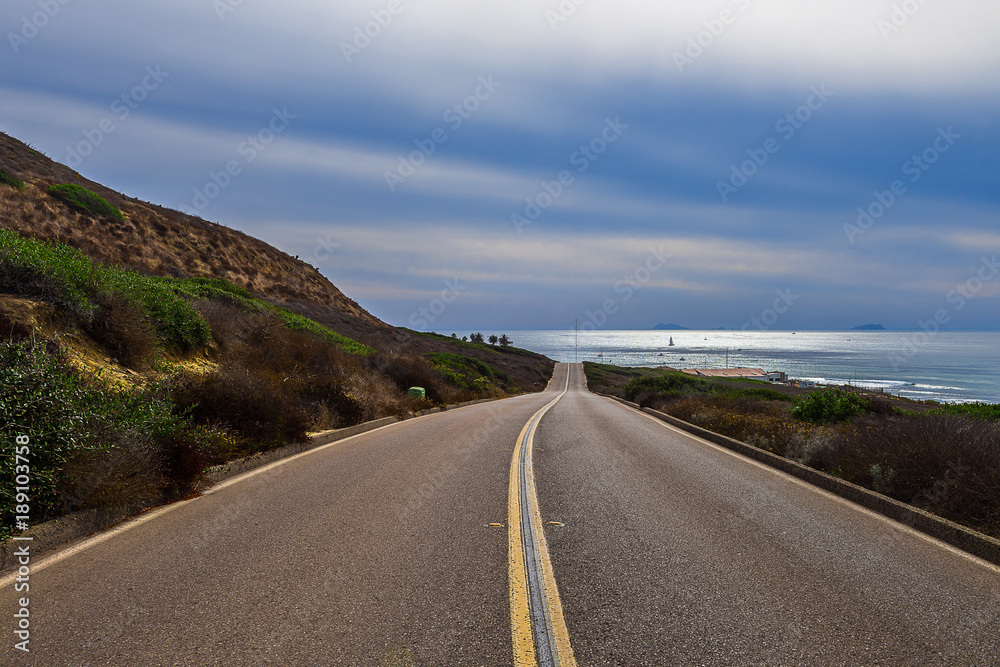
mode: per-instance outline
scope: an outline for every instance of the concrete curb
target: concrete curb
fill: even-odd
[[[324,445],[399,422],[399,417],[389,417],[364,423],[349,427],[311,434],[307,442],[303,443],[296,443],[277,449],[253,455],[247,458],[234,460],[209,469],[206,475],[209,485],[214,484],[274,462],[311,450]]]
[[[0,572],[18,566],[15,550],[28,544],[33,558],[110,527],[122,521],[164,504],[158,503],[152,505],[137,505],[121,507],[97,508],[72,513],[32,527],[17,536],[34,538],[29,542],[15,542],[10,539],[0,543]],[[413,418],[502,399],[480,399],[447,406],[428,409],[406,418],[388,417],[344,428],[311,434],[307,442],[294,444],[225,463],[210,469],[206,474],[208,484],[197,489],[202,490],[212,485],[263,466],[327,444]]]
[[[33,558],[97,531],[111,526],[151,508],[141,505],[129,507],[97,508],[76,512],[32,527],[17,536],[33,538],[30,542],[24,541],[15,542],[10,539],[0,544],[0,572],[14,568],[19,564],[15,555],[16,549],[28,546]]]
[[[820,471],[723,435],[712,432],[664,413],[640,406],[617,397],[599,394],[659,419],[691,434],[774,468],[878,513],[994,564],[1000,565],[1000,540],[996,539],[927,512]]]

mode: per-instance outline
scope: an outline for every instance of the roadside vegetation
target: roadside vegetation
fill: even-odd
[[[585,368],[591,390],[615,395],[820,470],[995,537],[1000,537],[1000,406],[983,404],[941,406],[921,413],[902,409],[886,399],[828,387],[795,398],[759,382],[706,380],[674,371],[650,369],[623,369],[586,362]]]
[[[510,378],[504,373],[479,360],[469,357],[452,353],[430,353],[429,358],[434,365],[452,386],[462,389],[476,391],[488,391],[488,387],[499,386],[504,386],[510,382]]]
[[[27,324],[0,307],[0,426],[3,481],[0,485],[2,538],[12,530],[14,433],[32,437],[32,524],[72,511],[94,507],[137,507],[194,493],[208,466],[308,439],[306,434],[388,416],[406,416],[431,406],[520,393],[522,389],[505,371],[459,351],[486,350],[498,360],[530,353],[514,348],[450,341],[455,352],[410,353],[378,350],[258,297],[223,279],[152,276],[95,261],[69,246],[26,238],[14,231],[0,229],[0,294],[44,305],[51,316],[48,339],[39,332],[40,323]],[[103,355],[97,369],[74,363],[71,352]],[[424,387],[425,399],[408,397],[409,387]],[[110,383],[105,375],[115,370],[129,382]]]
[[[63,354],[37,342],[0,343],[0,433],[4,433],[0,469],[4,482],[0,486],[0,538],[8,537],[14,529],[14,435],[30,436],[30,522],[34,524],[74,510],[105,506],[136,507],[155,499],[179,497],[188,493],[205,465],[221,459],[231,444],[231,436],[223,429],[195,425],[189,417],[175,409],[167,387],[152,384],[137,392],[110,388],[98,379],[84,376],[68,365]]]

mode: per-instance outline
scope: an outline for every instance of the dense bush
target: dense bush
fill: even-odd
[[[247,454],[270,449],[290,443],[305,441],[309,425],[309,417],[278,378],[254,368],[228,368],[203,377],[187,377],[179,381],[173,390],[174,401],[200,423],[223,425],[237,433],[242,441],[242,453]]]
[[[208,375],[182,375],[177,378],[173,391],[174,399],[199,423],[224,425],[233,433],[236,443],[233,454],[248,454],[304,440],[309,431],[349,426],[366,420],[401,412],[405,409],[405,399],[391,381],[375,368],[374,360],[382,357],[360,359],[312,332],[289,330],[274,312],[266,310],[249,314],[233,303],[217,301],[198,302],[198,309],[209,323],[217,346],[219,368]],[[383,366],[392,367],[386,357]]]
[[[955,416],[929,415],[881,416],[867,415],[838,428],[821,455],[824,466],[845,479],[952,520],[1000,536],[1000,424]]]
[[[116,391],[78,375],[59,354],[50,354],[43,345],[28,343],[0,343],[0,472],[0,524],[6,536],[13,526],[14,490],[14,435],[27,435],[30,439],[30,524],[34,524],[75,509],[103,505],[130,505],[148,500],[166,492],[186,493],[195,479],[191,476],[177,477],[178,471],[169,465],[172,444],[180,438],[192,444],[199,471],[212,457],[212,444],[218,437],[190,426],[188,419],[177,413],[167,393],[156,386],[141,392]]]
[[[837,423],[847,421],[854,417],[867,411],[872,407],[872,399],[838,389],[827,389],[811,393],[797,401],[791,412],[792,416],[800,420],[817,424]]]
[[[962,416],[991,420],[1000,420],[1000,404],[990,404],[978,403],[956,404],[944,405],[934,411],[937,413],[945,415]]]
[[[101,293],[96,298],[98,308],[93,318],[86,326],[87,332],[124,366],[138,369],[146,367],[157,347],[157,337],[145,314],[134,304],[119,294],[111,293]]]
[[[405,392],[412,387],[421,387],[425,389],[427,400],[433,403],[446,403],[449,398],[441,373],[435,369],[427,359],[410,355],[400,355],[392,356],[385,354],[377,354],[368,358],[369,367],[385,375],[392,380],[400,391]]]
[[[809,438],[816,428],[789,418],[786,402],[765,400],[751,397],[689,396],[684,398],[655,402],[658,409],[701,427],[753,445],[779,455],[799,458],[807,447]]]
[[[452,353],[430,353],[428,358],[434,366],[445,378],[448,383],[458,388],[478,393],[486,393],[495,381],[509,382],[509,377],[504,373],[474,358]]]
[[[671,372],[658,376],[633,378],[622,388],[623,396],[626,400],[633,401],[641,394],[666,394],[674,397],[697,390],[704,386],[708,386],[705,382],[687,374],[676,372]]]
[[[115,218],[119,220],[124,220],[124,216],[119,210],[97,194],[82,186],[74,184],[61,184],[49,187],[50,193],[71,206],[80,210],[97,215]]]
[[[172,287],[173,279],[146,276],[120,268],[113,267],[106,270],[105,279],[106,288],[128,300],[143,312],[155,326],[164,342],[170,347],[184,351],[199,349],[207,344],[211,336],[209,326],[189,301],[176,293]]]

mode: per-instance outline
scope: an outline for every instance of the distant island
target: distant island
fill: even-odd
[[[864,325],[856,326],[851,330],[885,330],[884,326],[880,324],[868,324]]]
[[[653,327],[653,330],[691,330],[687,327],[682,326],[675,324],[666,324],[660,323]]]

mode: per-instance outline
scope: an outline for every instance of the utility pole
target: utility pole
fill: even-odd
[[[578,317],[575,321],[575,362],[577,363],[579,362],[578,347]]]

